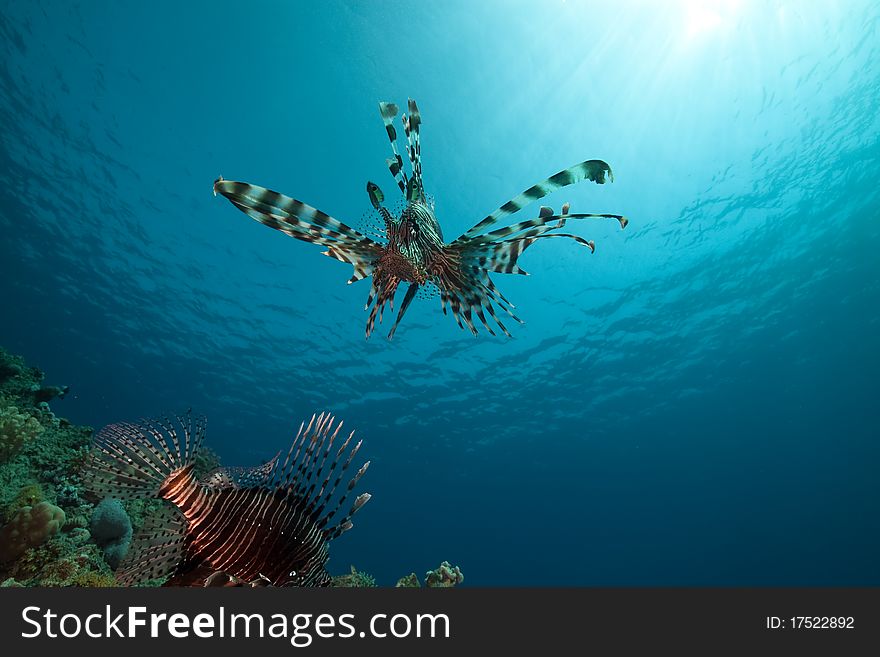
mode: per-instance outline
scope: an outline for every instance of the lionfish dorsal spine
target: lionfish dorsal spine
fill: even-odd
[[[347,470],[359,451],[363,441],[359,441],[349,450],[355,432],[349,434],[337,451],[333,449],[342,427],[342,422],[336,422],[334,417],[327,412],[312,417],[308,424],[302,424],[283,464],[276,466],[265,487],[281,489],[298,496],[319,529],[326,527],[334,518],[344,504],[348,494],[366,470],[369,462],[364,465],[332,508],[327,511]]]
[[[300,490],[305,490],[305,487],[311,479],[314,471],[314,465],[321,446],[326,439],[329,427],[331,426],[334,418],[328,413],[322,413],[315,424],[312,432],[307,435],[303,441],[303,445],[305,450],[296,470],[295,478],[287,483],[295,483]]]
[[[351,458],[337,470],[341,456],[345,453],[354,435],[352,431],[337,452],[324,480],[320,489],[315,498],[315,513],[316,517],[321,517],[325,508],[333,497],[343,477]],[[328,484],[335,474],[336,478],[332,485]],[[353,451],[355,454],[359,447],[359,443]]]
[[[408,189],[407,199],[411,202],[419,202],[426,203],[422,174],[420,140],[420,132],[421,116],[415,100],[408,99],[409,116],[403,115],[403,123],[408,144],[407,151],[410,161],[412,174],[411,181],[411,190]]]
[[[327,425],[321,433],[320,442],[316,441],[312,449],[312,455],[310,462],[307,468],[307,474],[304,478],[302,485],[308,486],[304,494],[306,498],[311,499],[314,493],[334,440],[337,436],[342,426],[343,422],[339,422],[331,434],[333,417],[330,417]],[[319,466],[318,462],[319,457],[321,461]]]
[[[302,422],[294,439],[281,466],[275,468],[269,478],[267,486],[272,487],[280,487],[289,475],[289,469],[293,469],[298,461],[301,448],[306,436],[310,430],[316,416],[312,415],[308,427]]]
[[[403,169],[403,161],[397,147],[397,134],[393,122],[399,111],[397,104],[386,102],[379,102],[379,108],[380,112],[392,150],[393,158],[386,159],[386,163],[390,171],[402,193],[406,194],[407,182],[407,177]]]
[[[265,484],[280,458],[281,452],[278,452],[274,457],[262,465],[251,467],[222,467],[214,469],[205,476],[202,482],[207,489],[221,490],[227,488],[246,488]]]
[[[323,528],[330,523],[337,513],[343,506],[349,494],[353,489],[357,482],[366,471],[370,464],[370,461],[366,461],[361,467],[346,488],[332,510],[321,516],[318,522],[319,527]],[[323,514],[327,505],[331,500],[353,459],[361,447],[362,441],[358,441],[349,454],[349,456],[340,469],[337,477],[331,489],[318,502],[318,515]],[[335,464],[338,464],[341,454],[337,456]],[[331,534],[333,529],[330,530]]]

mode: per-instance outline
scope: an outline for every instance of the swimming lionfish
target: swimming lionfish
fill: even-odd
[[[371,308],[366,327],[366,337],[370,337],[377,315],[380,323],[386,303],[391,307],[400,282],[409,284],[388,339],[392,338],[406,310],[419,291],[439,292],[443,314],[449,307],[460,328],[468,327],[475,336],[474,313],[493,336],[484,309],[507,336],[511,335],[497,315],[492,301],[519,323],[523,323],[512,311],[513,306],[491,281],[489,273],[526,274],[517,264],[520,254],[538,239],[564,236],[594,251],[594,243],[576,235],[549,232],[563,227],[568,219],[614,218],[625,228],[628,219],[616,214],[570,214],[567,202],[558,216],[549,207],[541,207],[538,217],[486,232],[502,218],[564,186],[587,180],[601,184],[614,178],[610,166],[602,160],[587,160],[555,174],[512,198],[452,242],[446,243],[435,215],[433,201],[426,195],[422,178],[420,133],[421,117],[415,101],[408,100],[409,114],[402,117],[411,174],[404,172],[403,159],[397,147],[397,134],[393,122],[400,109],[393,103],[383,102],[378,104],[394,156],[385,160],[405,199],[399,212],[393,213],[383,206],[384,194],[374,182],[367,182],[368,197],[381,222],[375,239],[302,202],[256,185],[217,178],[213,193],[220,193],[252,218],[297,239],[328,247],[324,254],[353,265],[354,274],[348,283],[372,276],[372,286],[364,310]]]
[[[161,513],[149,516],[116,573],[119,583],[131,585],[171,575],[168,585],[203,585],[218,571],[237,581],[279,586],[319,586],[329,584],[330,578],[324,567],[329,556],[327,543],[352,527],[352,516],[371,498],[367,492],[356,497],[348,513],[337,521],[336,516],[370,463],[365,461],[335,501],[337,487],[361,446],[360,440],[349,450],[354,431],[334,450],[342,424],[328,414],[321,414],[302,426],[282,463],[278,456],[260,467],[219,469],[199,481],[193,474],[195,459],[205,434],[205,418],[183,417],[145,421],[139,424],[122,423],[109,425],[96,435],[86,466],[86,486],[97,494],[121,499],[158,498],[167,502]]]

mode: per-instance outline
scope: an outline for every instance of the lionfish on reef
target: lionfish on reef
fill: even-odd
[[[328,543],[352,527],[352,517],[370,498],[369,493],[358,494],[346,515],[338,518],[347,498],[369,466],[369,460],[360,467],[343,489],[338,487],[362,443],[351,444],[354,432],[337,441],[343,424],[328,414],[317,415],[302,425],[283,462],[279,454],[264,465],[253,468],[222,468],[198,480],[194,473],[195,458],[205,435],[205,420],[190,416],[110,425],[97,434],[85,468],[86,487],[96,494],[124,500],[154,498],[166,501],[161,512],[148,517],[115,574],[120,584],[131,585],[170,576],[166,584],[184,586],[217,585],[218,578],[255,585],[290,586],[324,586],[331,582],[325,567],[329,555]]]
[[[569,203],[564,204],[560,215],[542,205],[538,217],[490,230],[501,219],[560,188],[588,179],[601,185],[614,178],[610,166],[602,160],[587,160],[566,169],[536,184],[510,200],[451,242],[445,242],[430,198],[425,193],[422,176],[420,132],[421,116],[414,100],[408,100],[409,114],[402,117],[410,166],[409,176],[404,170],[404,162],[397,146],[397,133],[392,121],[400,111],[394,103],[383,102],[378,105],[392,147],[392,157],[385,160],[404,198],[393,213],[383,205],[385,197],[378,184],[367,182],[367,192],[377,220],[374,229],[361,232],[302,202],[263,187],[217,178],[213,191],[227,197],[233,205],[257,221],[297,239],[327,247],[323,254],[353,265],[354,274],[348,283],[372,276],[372,286],[364,309],[370,309],[366,327],[366,338],[373,332],[377,315],[380,323],[386,303],[393,309],[395,295],[401,282],[409,284],[388,338],[392,336],[415,295],[432,296],[438,293],[444,315],[448,307],[459,326],[477,334],[474,314],[492,335],[496,334],[484,316],[487,312],[505,335],[511,335],[497,315],[493,302],[517,322],[523,323],[513,312],[513,307],[490,279],[490,273],[527,274],[518,264],[519,256],[537,240],[552,237],[568,238],[594,251],[594,242],[572,234],[550,232],[564,227],[568,220],[590,218],[616,219],[624,228],[628,219],[616,214],[569,213]]]

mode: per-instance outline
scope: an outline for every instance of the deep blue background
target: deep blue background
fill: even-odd
[[[191,406],[209,417],[209,442],[231,465],[256,463],[286,446],[301,418],[329,408],[358,430],[373,466],[362,484],[375,495],[350,533],[331,546],[335,572],[354,564],[387,585],[414,569],[421,574],[445,558],[461,566],[469,584],[880,585],[880,404],[880,280],[877,182],[880,178],[880,11],[875,3],[643,2],[462,2],[4,3],[0,18],[0,344],[44,368],[50,382],[70,384],[74,393],[53,408],[74,421],[96,426]],[[576,224],[572,230],[597,241],[595,255],[561,239],[536,244],[520,261],[532,277],[495,277],[526,322],[510,340],[461,332],[435,301],[416,301],[391,344],[382,330],[364,342],[366,282],[345,286],[351,268],[321,256],[318,249],[257,225],[209,192],[217,174],[279,189],[354,225],[369,206],[363,186],[368,178],[394,190],[383,162],[389,151],[376,102],[420,102],[425,182],[449,239],[537,180],[588,157],[606,158],[616,171],[614,185],[582,184],[547,199],[555,208],[570,199],[574,211],[623,212],[632,222],[622,233],[614,222]]]

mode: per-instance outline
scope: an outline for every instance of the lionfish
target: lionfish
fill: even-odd
[[[505,335],[511,335],[497,315],[493,302],[520,324],[524,322],[513,313],[514,307],[494,285],[489,273],[528,274],[517,265],[520,255],[539,238],[564,237],[595,251],[594,242],[572,234],[550,232],[563,227],[569,219],[595,218],[616,219],[624,229],[628,220],[620,214],[569,213],[568,202],[557,215],[551,208],[542,206],[538,217],[488,231],[501,219],[560,188],[588,179],[600,185],[614,178],[610,166],[602,160],[587,160],[561,171],[536,184],[499,207],[453,241],[446,243],[434,211],[434,202],[425,193],[422,176],[420,130],[421,116],[414,99],[408,102],[409,114],[402,117],[411,172],[407,175],[397,144],[397,132],[392,122],[400,110],[396,104],[382,101],[379,106],[393,154],[385,161],[404,198],[395,214],[383,206],[384,194],[376,183],[367,182],[367,194],[380,222],[373,238],[302,202],[263,187],[217,178],[212,189],[229,199],[233,205],[257,221],[297,239],[327,247],[323,254],[353,265],[354,273],[349,284],[372,275],[372,285],[364,310],[370,309],[365,332],[367,339],[373,331],[377,315],[380,323],[387,303],[392,311],[398,286],[402,283],[409,284],[388,338],[392,338],[406,310],[420,291],[431,297],[439,291],[442,312],[446,315],[448,306],[459,327],[478,333],[473,318],[474,314],[492,335],[496,335],[484,316],[487,312]]]
[[[196,456],[205,435],[205,419],[187,416],[109,425],[97,434],[85,468],[86,487],[98,495],[123,499],[157,498],[166,502],[161,511],[148,517],[115,574],[120,584],[131,585],[170,576],[167,585],[213,585],[219,572],[234,581],[273,586],[323,586],[331,582],[325,566],[329,556],[328,543],[352,527],[352,517],[370,498],[369,492],[358,495],[345,516],[337,518],[344,503],[370,464],[366,460],[338,496],[336,490],[360,448],[360,440],[350,448],[354,431],[338,445],[341,426],[328,414],[321,414],[302,424],[283,462],[278,456],[256,468],[228,468],[215,470],[200,481],[193,475]]]

